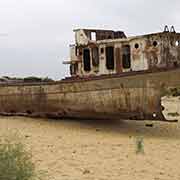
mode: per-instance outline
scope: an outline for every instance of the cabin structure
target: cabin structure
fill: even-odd
[[[127,37],[123,31],[102,30],[90,29],[78,29],[74,30],[75,34],[75,44],[70,45],[70,60],[63,63],[66,64],[70,64],[70,73],[72,77],[84,77],[105,75],[116,74],[120,74],[126,72],[153,70],[153,69],[166,68],[176,67],[180,66],[180,33],[176,33],[173,25],[170,30],[170,32],[167,26],[166,26],[163,32],[154,33],[150,34],[132,37]]]

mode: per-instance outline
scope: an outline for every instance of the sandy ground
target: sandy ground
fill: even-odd
[[[50,180],[118,180],[122,179],[131,180],[176,180],[180,179],[180,123],[175,123],[153,122],[154,127],[146,127],[147,122],[119,121],[99,121],[83,120],[85,121],[59,120],[35,119],[20,117],[0,117],[0,135],[7,133],[18,132],[23,138],[24,143],[31,149],[37,168],[48,172]],[[166,103],[167,109],[173,112],[180,112],[180,100],[176,98],[171,100],[166,99]],[[136,141],[137,137],[142,137],[144,145],[144,153],[136,154]]]

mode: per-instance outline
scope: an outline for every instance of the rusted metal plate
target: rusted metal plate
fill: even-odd
[[[34,116],[70,118],[81,118],[104,119],[119,119],[152,120],[165,120],[162,112],[163,108],[161,105],[161,99],[163,90],[170,87],[174,87],[180,84],[180,69],[178,68],[174,70],[151,73],[137,74],[133,76],[115,77],[101,79],[97,80],[79,81],[72,83],[60,83],[48,84],[41,86],[34,85],[24,86],[1,86],[0,91],[0,113],[15,114],[25,114],[30,116]]]

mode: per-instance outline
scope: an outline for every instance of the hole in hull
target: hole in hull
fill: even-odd
[[[14,110],[10,110],[11,115],[12,114],[15,114],[17,112]]]
[[[31,110],[27,110],[26,112],[28,115],[32,114],[32,111]]]

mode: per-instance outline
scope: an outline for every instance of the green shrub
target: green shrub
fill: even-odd
[[[48,77],[43,78],[39,77],[31,76],[30,77],[26,77],[23,79],[25,83],[26,82],[53,82],[54,80]]]
[[[173,88],[169,91],[171,91],[171,95],[174,97],[180,96],[180,88]]]
[[[162,93],[161,91],[162,96],[172,97],[170,96],[175,97],[176,97],[180,96],[180,87],[175,87],[177,88],[162,89]]]
[[[24,146],[20,141],[15,138],[4,136],[6,137],[1,137],[0,142],[0,180],[33,180],[37,179],[37,177],[35,171],[35,166],[32,161],[30,153],[26,151]]]
[[[141,153],[144,154],[144,146],[143,137],[137,137],[136,140],[136,152],[137,154]]]
[[[43,80],[41,81],[46,82],[53,82],[54,80],[48,77],[46,77],[41,79]]]
[[[43,80],[41,78],[33,76],[29,77],[24,78],[24,82],[41,82]]]

